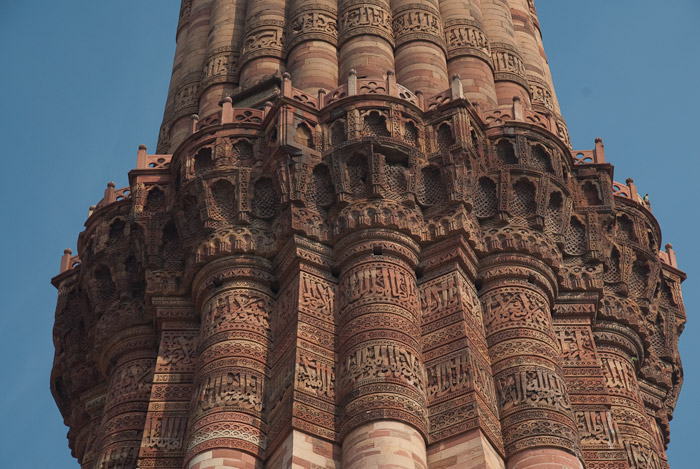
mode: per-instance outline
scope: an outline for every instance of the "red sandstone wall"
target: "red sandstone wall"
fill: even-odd
[[[593,151],[572,152],[557,105],[532,1],[481,0],[424,2],[343,0],[339,2],[194,0],[182,2],[173,74],[157,156],[141,147],[128,189],[108,187],[79,237],[79,257],[66,252],[54,284],[58,289],[52,392],[69,427],[69,444],[83,467],[400,469],[405,468],[664,468],[670,421],[683,377],[676,344],[686,318],[679,286],[685,275],[678,270],[671,246],[659,253],[660,232],[648,202],[639,197],[633,182],[615,183],[600,140]]]

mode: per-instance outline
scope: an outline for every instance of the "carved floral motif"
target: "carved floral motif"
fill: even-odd
[[[248,291],[236,291],[232,292],[228,292],[218,295],[209,302],[208,315],[208,321],[210,325],[210,333],[212,333],[232,327],[234,323],[239,323],[261,328],[268,329],[268,315],[271,308],[268,296]]]

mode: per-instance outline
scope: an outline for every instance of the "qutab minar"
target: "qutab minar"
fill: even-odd
[[[647,197],[640,197],[632,180],[616,183],[599,138],[593,150],[573,151],[554,90],[534,4],[526,0],[182,0],[174,64],[156,155],[141,146],[125,189],[110,183],[79,234],[77,256],[67,249],[53,283],[58,290],[51,389],[67,425],[69,446],[83,468],[398,469],[497,468],[667,469],[669,426],[683,377],[677,345],[686,320],[679,284],[685,279],[670,244],[660,251],[661,233]]]

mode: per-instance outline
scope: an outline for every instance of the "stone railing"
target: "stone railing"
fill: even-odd
[[[558,134],[556,120],[552,114],[546,116],[537,112],[528,109],[524,107],[520,99],[516,97],[513,100],[513,105],[509,108],[505,108],[491,109],[483,112],[482,118],[487,127],[498,126],[504,125],[508,121],[519,121],[538,126],[554,134]]]
[[[592,150],[572,150],[571,155],[575,166],[594,164],[606,164],[604,145],[601,138],[596,138],[595,143],[595,148]],[[613,194],[617,197],[627,199],[639,204],[651,212],[651,205],[647,196],[642,197],[638,194],[636,186],[632,178],[628,178],[624,184],[613,180]]]
[[[194,133],[209,127],[234,123],[243,125],[247,124],[258,125],[263,121],[272,105],[270,102],[263,110],[252,108],[233,108],[231,97],[225,97],[221,103],[222,108],[221,111],[204,119],[200,119],[199,115],[195,114],[191,115],[192,123],[191,132]]]
[[[115,189],[115,183],[110,181],[107,185],[102,199],[96,205],[91,207],[90,216],[94,210],[104,207],[108,205],[131,197],[131,192],[130,187],[126,187],[118,189]]]
[[[665,246],[666,251],[659,251],[658,256],[662,263],[669,265],[669,266],[677,269],[678,268],[676,256],[675,251],[670,243],[667,243]]]
[[[349,96],[362,95],[370,95],[372,94],[394,96],[402,99],[424,110],[422,95],[415,94],[403,86],[397,83],[395,75],[392,71],[387,71],[386,79],[380,78],[358,78],[355,71],[351,69],[348,79],[348,83],[337,88],[327,93],[320,92],[316,105],[324,107],[338,100]],[[285,73],[285,80],[289,79]],[[283,96],[284,95],[284,83],[283,85]]]
[[[140,145],[137,154],[137,162],[136,169],[165,169],[169,168],[172,155],[166,154],[158,154],[152,155],[148,154],[146,145]]]
[[[147,147],[141,144],[138,149],[136,170],[168,170],[172,158],[171,154],[153,155],[147,154]],[[96,210],[117,202],[129,199],[131,198],[131,188],[129,186],[117,189],[115,183],[110,181],[107,185],[102,199],[95,205],[90,206],[88,216],[89,219]],[[71,249],[65,249],[61,258],[60,273],[73,269],[81,263],[78,255],[73,256]]]
[[[141,144],[138,149],[136,170],[168,170],[172,158],[172,154],[154,155],[147,154],[147,147]],[[96,209],[102,208],[116,202],[131,198],[131,187],[127,186],[116,190],[115,183],[110,181],[107,185],[102,199],[96,205],[90,206],[88,218],[90,217]]]
[[[574,165],[597,164],[601,164],[606,163],[604,146],[601,138],[595,138],[595,148],[592,150],[571,150]]]
[[[459,74],[455,74],[452,78],[450,88],[429,98],[423,102],[422,95],[418,95],[419,99],[419,107],[425,111],[432,111],[452,101],[465,98],[462,81]],[[472,103],[472,105],[479,114],[479,110],[476,104]]]
[[[636,186],[632,178],[627,178],[625,184],[613,180],[613,194],[618,197],[625,198],[646,206],[649,207],[648,201],[638,194]]]
[[[80,260],[78,255],[72,256],[72,249],[65,249],[62,258],[61,256],[60,269],[61,274],[65,272],[73,269],[80,264]]]
[[[321,92],[317,98],[301,90],[294,88],[291,83],[291,76],[286,72],[283,76],[282,89],[282,95],[300,103],[311,107],[315,109],[319,109],[319,103],[322,99],[323,93]]]

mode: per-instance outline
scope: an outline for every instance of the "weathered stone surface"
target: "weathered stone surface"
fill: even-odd
[[[660,253],[660,231],[648,201],[638,196],[634,182],[615,183],[600,139],[590,151],[571,151],[544,55],[534,5],[530,0],[432,1],[183,0],[173,75],[156,155],[141,147],[126,189],[109,185],[78,238],[79,257],[67,251],[53,283],[58,289],[51,390],[69,428],[69,444],[83,467],[396,469],[401,468],[664,468],[672,414],[683,378],[677,346],[686,319],[680,287],[684,278],[670,246]]]

